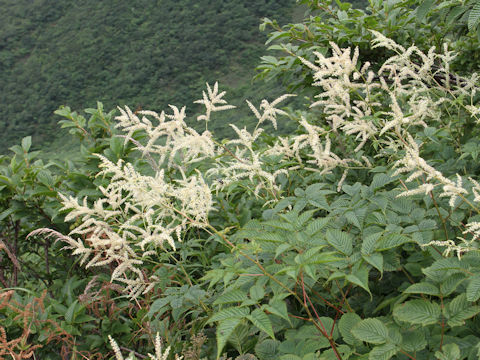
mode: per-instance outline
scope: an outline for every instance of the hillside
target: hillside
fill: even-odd
[[[26,135],[33,135],[34,146],[52,138],[52,134],[58,134],[57,117],[52,112],[62,104],[77,110],[95,106],[97,100],[103,102],[106,109],[127,105],[133,108],[164,109],[171,101],[178,105],[190,104],[199,97],[206,81],[211,82],[218,80],[240,100],[246,97],[244,87],[254,75],[253,70],[264,50],[265,36],[257,30],[262,16],[288,20],[294,0],[226,1],[197,0],[193,3],[185,0],[168,0],[158,1],[136,0],[127,2],[86,0],[80,1],[59,0],[54,2],[43,0],[0,0],[0,85],[0,130],[3,135],[0,141],[0,152],[4,152]],[[255,99],[255,93],[247,96]]]

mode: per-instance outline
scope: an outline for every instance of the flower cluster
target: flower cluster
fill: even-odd
[[[170,345],[163,353],[162,348],[161,340],[158,332],[155,341],[155,355],[148,354],[149,360],[167,360],[170,353]],[[124,360],[121,350],[119,346],[113,338],[109,335],[108,337],[113,350],[115,355],[115,360]],[[180,356],[177,354],[175,354],[175,360],[182,360],[184,356]],[[127,360],[131,359],[129,357]]]

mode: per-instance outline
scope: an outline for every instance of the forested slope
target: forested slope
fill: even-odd
[[[237,89],[248,83],[253,76],[253,69],[264,49],[265,37],[257,31],[261,17],[289,18],[293,0],[220,1],[198,0],[164,0],[160,1],[140,0],[120,2],[112,0],[55,1],[39,0],[0,0],[0,126],[0,152],[4,152],[23,136],[33,135],[34,145],[51,138],[59,118],[52,114],[62,104],[78,109],[95,106],[97,100],[102,101],[107,109],[128,104],[132,108],[164,109],[170,102],[189,105],[197,98],[206,81],[223,80],[223,87],[228,90]],[[240,100],[245,97],[241,89],[234,92],[235,98]]]

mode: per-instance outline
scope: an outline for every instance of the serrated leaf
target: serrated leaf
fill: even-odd
[[[461,283],[465,281],[466,277],[466,273],[457,273],[447,277],[440,285],[440,289],[441,293],[443,296],[447,296],[454,292]]]
[[[467,300],[473,302],[477,301],[480,297],[480,274],[475,274],[470,280],[466,290],[466,296]]]
[[[383,187],[383,186],[394,181],[394,179],[388,175],[384,173],[379,173],[374,176],[372,181],[370,185],[370,189],[375,191],[376,190]]]
[[[238,319],[245,318],[249,313],[249,309],[246,307],[232,307],[224,309],[223,309],[219,311],[212,315],[212,317],[206,322],[209,323],[217,321],[222,321],[226,319],[235,318],[240,318]]]
[[[146,315],[146,317],[150,319],[155,315],[163,308],[170,303],[170,298],[168,297],[164,297],[166,298],[161,298],[156,300],[152,303],[148,312]]]
[[[367,254],[362,254],[362,258],[375,268],[382,274],[383,274],[383,255],[379,253],[372,253],[374,254],[365,255]]]
[[[418,7],[416,11],[417,19],[421,23],[431,8],[435,0],[424,0],[420,6]]]
[[[447,323],[452,327],[465,325],[465,320],[470,318],[474,316],[480,312],[480,306],[472,306],[470,302],[466,299],[466,294],[461,294],[455,298],[449,303],[448,308],[446,312],[446,316],[448,320]]]
[[[348,222],[356,227],[361,230],[362,228],[363,219],[360,219],[355,212],[351,211],[347,211],[344,215]]]
[[[375,250],[377,241],[379,240],[383,233],[382,232],[378,232],[367,236],[363,239],[362,248],[361,250],[362,254],[369,254],[373,252]]]
[[[241,320],[240,318],[230,318],[222,321],[218,324],[216,333],[217,337],[217,358],[219,358],[228,339],[238,325],[240,324]]]
[[[354,313],[345,313],[341,318],[338,324],[339,330],[342,336],[344,341],[348,344],[353,345],[358,341],[354,336],[351,331],[354,326],[358,324],[361,320],[360,316]]]
[[[468,27],[469,31],[471,31],[478,26],[478,25],[480,21],[480,3],[478,0],[473,7],[469,14],[468,21]]]
[[[352,254],[353,248],[353,237],[351,234],[335,229],[329,229],[326,234],[326,238],[327,242],[344,255],[348,256]]]
[[[255,347],[255,353],[258,357],[261,360],[277,360],[278,358],[277,354],[280,343],[279,341],[270,339],[267,339],[263,341],[258,343]]]
[[[433,284],[424,282],[420,282],[420,283],[413,284],[407,288],[404,292],[404,293],[413,294],[425,294],[430,295],[439,296],[440,292],[437,286]]]
[[[44,170],[40,170],[37,174],[37,180],[38,180],[43,184],[49,187],[53,186],[55,182],[54,178],[53,177],[49,171]]]
[[[359,340],[374,344],[382,344],[386,342],[388,338],[388,330],[386,326],[379,320],[375,318],[371,318],[362,320],[355,325],[351,330],[352,335]]]
[[[404,235],[398,234],[385,234],[377,241],[376,248],[377,251],[383,251],[391,249],[402,245],[409,242],[413,242],[414,241],[410,238]]]
[[[271,242],[276,243],[285,243],[286,239],[280,234],[276,232],[270,232],[264,231],[266,232],[260,232],[256,235],[250,238],[254,240]]]
[[[435,352],[435,357],[439,360],[457,360],[461,358],[461,354],[460,349],[457,344],[452,343],[448,344],[447,344],[442,347],[442,352],[439,351]]]
[[[65,314],[64,313],[65,320],[67,323],[71,323],[73,322],[76,308],[77,308],[78,300],[75,300],[69,307]]]
[[[272,300],[274,301],[270,301],[269,305],[265,305],[264,308],[271,313],[280,317],[291,323],[291,321],[288,315],[287,305],[286,305],[285,301],[279,300]]]
[[[243,291],[238,289],[234,289],[223,294],[216,299],[213,303],[214,305],[225,304],[233,303],[237,302],[241,302],[248,299],[247,294]]]
[[[16,211],[17,210],[13,208],[9,208],[0,213],[0,221],[1,221]]]
[[[292,247],[292,245],[285,243],[278,246],[275,251],[275,258],[276,258],[280,255],[287,250],[291,249]]]
[[[298,355],[290,354],[284,354],[286,355],[282,355],[279,360],[302,360],[302,357],[296,356]]]
[[[392,358],[399,350],[399,349],[396,345],[391,343],[387,343],[379,346],[374,347],[372,350],[369,354],[369,360],[388,360]]]
[[[454,7],[451,11],[448,12],[448,15],[445,20],[445,23],[449,26],[463,14],[465,13],[465,7],[459,6],[458,7]]]
[[[427,343],[423,331],[419,330],[413,330],[409,329],[409,330],[405,332],[402,336],[402,342],[401,347],[405,350],[410,352],[414,352],[422,350],[427,346]]]
[[[297,220],[295,224],[297,227],[302,228],[305,226],[306,222],[310,220],[312,217],[315,211],[316,210],[309,210],[311,211],[306,211],[299,215]]]
[[[21,142],[23,151],[26,152],[28,152],[31,146],[32,142],[32,137],[30,136],[26,136],[28,137],[24,137]]]
[[[247,317],[257,328],[266,333],[273,339],[275,339],[275,337],[272,326],[271,322],[268,316],[263,310],[259,309],[255,309],[251,314],[247,316]]]
[[[346,276],[345,275],[345,279],[352,283],[361,287],[365,290],[370,294],[370,298],[372,295],[370,291],[368,283],[368,279],[370,268],[366,265],[363,263],[356,269],[352,271],[353,273]]]
[[[337,257],[338,253],[334,252],[325,252],[314,254],[309,255],[307,250],[307,252],[302,254],[298,254],[295,258],[296,263],[304,266],[314,264],[320,264],[339,261],[343,260],[343,258]]]
[[[433,303],[429,301],[425,300],[411,300],[395,307],[393,313],[393,315],[397,320],[407,322],[413,324],[420,324],[424,326],[437,323],[439,319],[441,311],[440,307],[437,303]]]
[[[325,227],[331,222],[331,218],[319,218],[310,222],[307,226],[306,230],[309,235],[314,235]]]
[[[347,359],[351,356],[354,351],[353,349],[352,349],[348,346],[344,344],[340,344],[342,345],[337,345],[337,350],[340,354],[342,359]],[[338,360],[338,356],[333,352],[333,349],[329,349],[327,350],[322,352],[318,360]],[[367,359],[365,358],[358,358],[359,360],[362,359]]]
[[[230,336],[228,340],[228,344],[230,344],[240,353],[244,353],[245,346],[247,343],[249,338],[250,326],[246,321],[242,321],[234,330]],[[255,358],[252,354],[253,358],[246,358],[243,360],[256,360],[256,356]],[[161,359],[154,359],[157,360],[163,360]],[[236,360],[239,358],[235,359]]]
[[[264,223],[266,225],[273,228],[288,231],[295,231],[298,229],[293,224],[286,222],[278,220],[280,219],[276,219],[274,220],[270,220]],[[261,236],[263,232],[256,232],[259,234],[255,236]],[[273,236],[279,236],[277,235],[279,234],[275,235]]]
[[[256,284],[250,288],[250,298],[257,301],[264,298],[265,292],[264,287],[258,284]]]
[[[413,204],[412,205],[412,200],[406,197],[399,197],[397,198],[393,198],[391,202],[389,204],[392,210],[405,214],[409,214],[411,213]]]

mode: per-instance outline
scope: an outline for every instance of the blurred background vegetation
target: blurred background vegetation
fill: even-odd
[[[244,108],[244,114],[248,114],[248,109],[243,103],[245,98],[256,100],[260,95],[267,93],[265,84],[257,93],[247,93],[258,59],[264,51],[266,36],[257,30],[262,17],[273,17],[282,21],[290,21],[295,14],[293,8],[295,2],[291,0],[221,1],[195,0],[164,0],[160,1],[138,0],[120,2],[112,0],[55,1],[39,0],[0,0],[0,131],[2,135],[0,142],[0,153],[4,153],[24,136],[33,135],[33,146],[49,149],[58,132],[58,117],[52,114],[61,104],[76,109],[95,107],[97,101],[103,102],[106,109],[127,105],[134,109],[162,110],[171,102],[178,106],[186,105],[189,115],[197,111],[192,102],[200,97],[206,82],[219,81],[233,99]],[[222,136],[226,129],[221,118],[214,127]],[[273,97],[280,92],[269,85]]]

